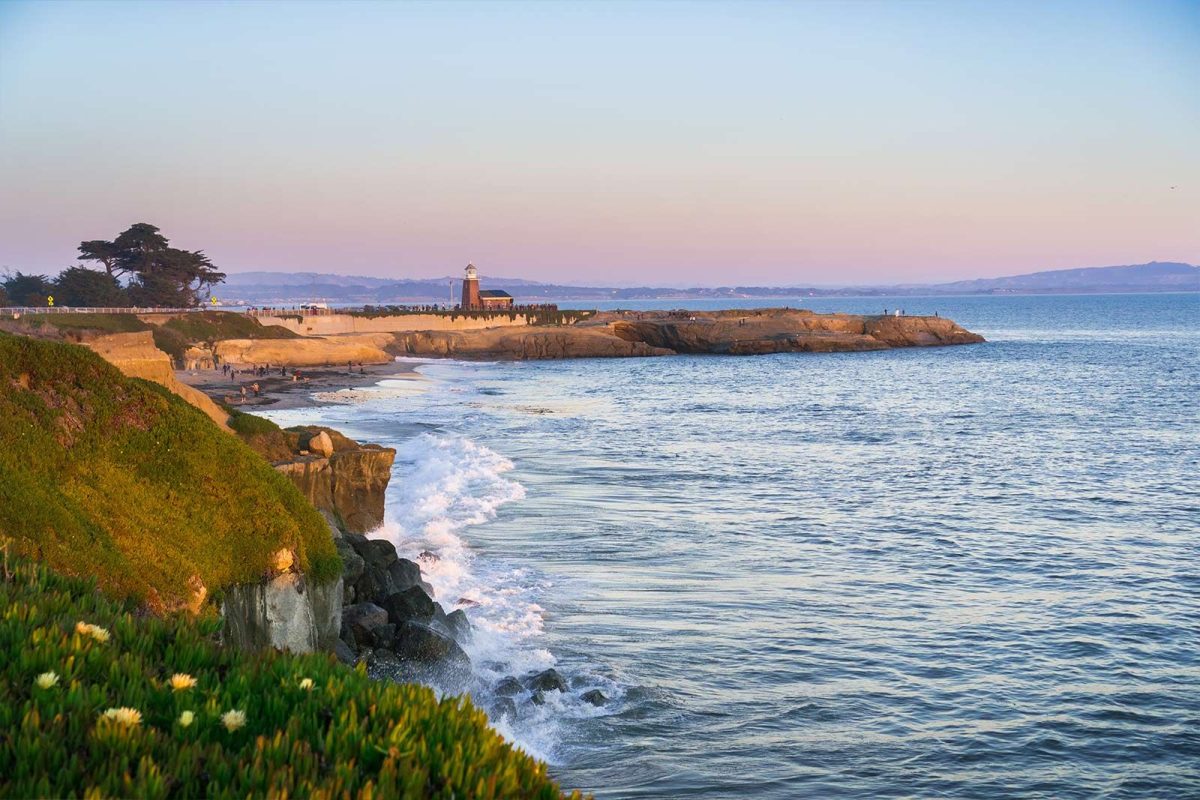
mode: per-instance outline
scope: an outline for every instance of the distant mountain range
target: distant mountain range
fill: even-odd
[[[486,287],[508,289],[520,303],[576,301],[667,300],[737,298],[792,298],[800,296],[873,296],[920,295],[1155,292],[1200,291],[1200,267],[1177,262],[1152,262],[1144,264],[1046,271],[1007,277],[968,280],[945,283],[839,287],[755,286],[672,288],[640,287],[587,287],[558,285],[520,279],[484,276]],[[459,277],[409,280],[316,273],[247,272],[230,274],[220,292],[225,302],[241,302],[253,305],[294,304],[311,301],[365,304],[446,303],[459,301]]]

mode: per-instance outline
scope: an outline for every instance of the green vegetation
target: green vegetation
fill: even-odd
[[[48,325],[65,331],[74,330],[91,330],[112,333],[150,330],[152,326],[143,322],[135,314],[119,314],[74,313],[70,314],[27,314],[22,319],[33,326]]]
[[[6,558],[0,576],[0,706],[0,797],[203,797],[558,798],[561,794],[539,763],[504,742],[466,698],[439,699],[426,687],[373,681],[323,655],[247,654],[213,644],[216,620],[140,617],[131,604],[108,601],[88,583],[60,576],[22,558]]]
[[[231,410],[229,425],[238,434],[244,436],[251,436],[278,432],[282,430],[276,423],[266,418],[235,410]]]
[[[326,523],[299,491],[239,440],[222,432],[202,413],[157,384],[123,377],[117,369],[81,346],[0,334],[0,493],[0,531],[14,538],[17,552],[33,556],[62,573],[95,575],[103,588],[115,596],[133,598],[157,612],[186,606],[194,599],[197,580],[211,592],[234,583],[256,581],[269,572],[270,555],[285,547],[295,551],[300,569],[319,582],[337,576],[341,566]]]
[[[228,339],[278,339],[301,338],[300,335],[284,327],[275,325],[267,326],[261,325],[257,319],[246,314],[233,312],[211,311],[188,313],[173,317],[163,324],[164,328],[178,333],[192,343],[203,342],[208,343]]]

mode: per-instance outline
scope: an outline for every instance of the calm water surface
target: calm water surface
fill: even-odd
[[[430,548],[442,558],[426,565],[443,602],[471,599],[479,682],[472,693],[486,706],[496,678],[554,665],[574,682],[574,693],[500,723],[501,731],[551,763],[559,779],[607,798],[1200,797],[1200,423],[1200,294],[1148,296],[816,299],[790,302],[817,310],[940,312],[990,339],[979,346],[851,354],[700,357],[503,364],[430,363],[420,368],[427,381],[384,381],[366,403],[273,414],[283,422],[319,420],[400,449],[384,530],[410,556]],[[574,696],[599,687],[611,702],[596,710]]]

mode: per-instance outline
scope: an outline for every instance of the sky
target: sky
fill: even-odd
[[[841,285],[952,280],[1061,268],[1174,260],[1200,264],[1200,2],[540,2],[530,3],[0,2],[0,269],[52,274],[72,263],[81,239],[110,239],[136,221],[157,224],[176,247],[204,250],[224,271],[311,271],[402,278],[456,274],[471,260],[483,274],[598,285]]]

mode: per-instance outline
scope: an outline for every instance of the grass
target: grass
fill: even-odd
[[[0,797],[34,797],[243,798],[247,797],[510,798],[558,798],[562,794],[538,762],[504,742],[466,698],[437,699],[428,687],[374,681],[322,654],[244,653],[213,644],[216,620],[140,617],[132,605],[107,599],[89,582],[63,577],[23,558],[6,556],[0,576],[0,706]],[[105,710],[123,707],[138,711],[141,721],[130,725],[104,717]],[[75,630],[79,621],[98,626],[110,634],[106,642]],[[229,731],[221,716],[235,710],[244,713],[244,727]],[[175,691],[168,681],[177,672],[195,678],[195,686]],[[51,671],[58,677],[53,686],[38,686],[36,677]]]
[[[189,313],[176,316],[163,323],[162,327],[179,334],[186,340],[192,343],[204,342],[208,343],[228,339],[277,339],[300,338],[300,335],[282,326],[263,326],[255,318],[243,313],[211,311]]]
[[[95,576],[106,592],[142,603],[157,613],[188,606],[198,580],[211,593],[231,584],[256,581],[269,572],[271,554],[285,547],[295,551],[300,568],[316,581],[332,580],[340,572],[340,562],[324,520],[295,487],[241,441],[219,430],[205,415],[159,385],[127,377],[92,352],[80,346],[0,334],[0,531],[13,538],[15,552],[35,557],[62,573]]]
[[[34,326],[47,325],[64,330],[91,330],[114,333],[150,330],[153,326],[141,321],[135,314],[104,314],[80,313],[78,314],[27,314],[21,318]]]

